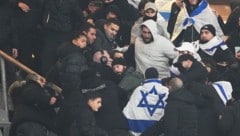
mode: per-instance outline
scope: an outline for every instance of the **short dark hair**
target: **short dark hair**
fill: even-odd
[[[88,100],[93,100],[97,98],[102,98],[101,94],[97,91],[89,91],[86,93],[84,93],[84,95],[87,101]]]
[[[107,25],[111,25],[112,23],[117,25],[120,26],[120,21],[119,20],[114,18],[110,18],[109,20],[108,18],[104,24]]]
[[[83,32],[88,32],[91,28],[96,29],[96,27],[92,24],[87,22],[85,23],[80,27],[80,31]]]
[[[76,39],[82,36],[86,37],[87,39],[87,37],[82,31],[78,30],[76,32],[75,30],[72,34],[72,39]]]
[[[158,78],[159,74],[156,68],[152,67],[151,67],[147,69],[146,68],[145,75],[145,79]]]

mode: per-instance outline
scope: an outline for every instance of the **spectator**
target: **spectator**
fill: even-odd
[[[199,50],[198,53],[200,54],[201,58],[207,58],[207,57],[211,58],[220,66],[221,66],[225,67],[230,65],[235,62],[235,60],[233,54],[225,43],[220,37],[216,36],[216,30],[213,25],[209,24],[205,25],[200,29]]]
[[[112,64],[112,68],[115,74],[116,73],[120,79],[120,81],[117,85],[125,91],[126,91],[127,94],[130,98],[130,96],[135,88],[140,85],[143,80],[143,75],[140,73],[135,71],[133,67],[131,67],[127,66],[125,60],[122,58],[116,58],[118,59],[114,59]]]
[[[88,69],[88,64],[86,59],[83,54],[84,48],[86,48],[87,44],[87,37],[80,31],[76,31],[76,33],[74,34],[71,42],[67,42],[63,43],[62,44],[58,49],[57,52],[58,56],[58,60],[55,65],[51,68],[47,75],[48,80],[58,84],[62,87],[64,98],[65,96],[66,98],[70,91],[77,91],[82,88],[81,87],[81,81],[82,83],[81,76],[81,72]]]
[[[56,136],[56,134],[52,131],[55,131],[55,120],[56,114],[54,110],[54,105],[56,105],[58,100],[57,101],[57,96],[52,95],[47,91],[46,90],[45,85],[46,81],[42,78],[37,75],[33,74],[31,74],[27,76],[26,83],[25,85],[21,87],[20,92],[18,89],[17,96],[16,95],[14,99],[15,99],[15,104],[14,102],[15,108],[13,118],[10,130],[10,136],[22,135],[27,136]]]
[[[96,124],[95,115],[94,117],[94,112],[98,112],[99,109],[102,105],[102,100],[101,95],[97,92],[93,91],[82,93],[81,90],[77,90],[79,91],[71,92],[70,97],[66,98],[63,103],[59,112],[58,113],[58,119],[57,123],[59,136],[74,136],[78,135],[91,136],[108,136],[107,132],[103,129],[99,128]]]
[[[166,100],[169,94],[168,89],[161,84],[161,80],[159,79],[158,78],[158,72],[156,68],[151,67],[146,70],[145,75],[145,80],[142,85],[139,86],[135,89],[123,111],[124,114],[128,120],[129,128],[130,126],[130,131],[134,136],[138,136],[142,134],[144,131],[162,118],[164,114],[164,110],[166,105]]]
[[[119,98],[120,89],[111,81],[106,81],[101,78],[97,73],[91,70],[87,71],[89,72],[84,72],[82,76],[83,81],[82,88],[82,92],[95,91],[99,92],[102,98],[102,105],[103,105],[95,115],[96,119],[96,124],[101,128],[107,131],[109,135],[110,136],[129,136],[128,133],[128,126],[127,121],[123,114],[121,110],[121,106],[120,105],[121,101]]]
[[[157,26],[158,34],[167,38],[169,38],[169,35],[166,29],[167,23],[161,15],[159,14],[156,6],[155,3],[150,2],[146,2],[144,8],[144,15],[138,19],[132,27],[131,34],[131,44],[134,44],[137,37],[140,35],[141,31],[140,27],[143,22],[147,20],[152,19],[155,23],[156,21]]]
[[[169,66],[168,62],[172,59],[173,59],[177,56],[177,52],[175,51],[174,50],[174,46],[169,40],[164,37],[157,34],[157,28],[156,23],[152,20],[146,20],[141,26],[141,36],[138,36],[135,43],[135,51],[136,71],[137,71],[143,74],[148,67],[156,67],[159,73],[159,77],[162,78],[169,77],[170,75]]]
[[[47,75],[46,74],[50,68],[54,65],[57,60],[56,51],[59,46],[64,42],[72,40],[71,39],[71,35],[74,30],[78,30],[81,25],[83,24],[84,20],[84,18],[82,14],[81,9],[77,0],[52,0],[50,1],[46,1],[45,4],[44,12],[43,17],[43,44],[41,56],[41,70],[43,75]]]
[[[207,81],[207,74],[208,74],[207,70],[203,65],[203,64],[195,60],[193,56],[188,54],[184,54],[186,55],[181,55],[178,60],[177,66],[180,71],[180,76],[181,80],[185,83],[194,82],[192,81],[204,83]]]
[[[183,86],[183,82],[178,78],[173,78],[169,81],[168,85],[169,91],[169,95],[167,100],[167,104],[165,108],[164,125],[165,123],[165,136],[197,136],[198,134],[198,120],[197,109],[196,109],[194,96]]]
[[[183,41],[188,42],[193,42],[198,40],[200,32],[201,27],[206,24],[210,24],[214,26],[217,30],[216,35],[222,38],[224,37],[223,32],[218,22],[217,16],[215,14],[210,7],[207,1],[208,0],[184,0],[182,1],[186,4],[183,4],[180,11],[177,10],[176,14],[171,14],[172,16],[173,17],[170,16],[170,21],[172,20],[171,18],[175,18],[176,18],[174,22],[170,22],[169,23],[168,25],[173,26],[171,31],[169,27],[167,32],[173,32],[169,34],[172,36],[171,37],[171,39],[176,47],[180,46]],[[173,12],[175,13],[175,11],[171,11]]]

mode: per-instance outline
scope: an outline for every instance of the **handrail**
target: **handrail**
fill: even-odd
[[[1,77],[2,83],[3,95],[4,109],[6,113],[6,114],[8,118],[8,113],[7,110],[8,112],[7,97],[7,93],[6,82],[6,78],[5,65],[4,60],[1,56],[0,58],[0,62],[1,70]]]
[[[10,62],[17,66],[26,72],[30,74],[34,74],[38,76],[40,76],[40,77],[45,79],[46,78],[42,76],[28,67],[23,64],[17,60],[12,57],[1,50],[0,51],[0,56]],[[61,93],[62,89],[58,86],[52,83],[50,84],[53,89],[54,87],[54,89],[57,93]]]

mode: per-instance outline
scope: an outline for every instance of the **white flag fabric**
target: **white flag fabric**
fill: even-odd
[[[210,7],[207,1],[208,0],[202,0],[198,6],[191,14],[191,15],[188,14],[185,6],[182,7],[180,12],[177,18],[176,24],[175,25],[173,34],[171,39],[172,41],[176,39],[178,35],[182,32],[182,30],[187,28],[189,26],[193,25],[196,30],[200,33],[200,30],[202,26],[208,24],[212,24],[216,30],[216,35],[222,38],[224,37],[223,31],[222,30],[218,22],[217,16],[215,14]]]
[[[143,85],[140,86],[136,88],[131,96],[129,101],[125,107],[123,111],[123,112],[126,117],[128,121],[131,133],[135,136],[139,136],[145,130],[149,127],[153,125],[156,121],[158,121],[163,117],[164,113],[164,109],[166,105],[166,100],[168,96],[169,92],[168,93],[168,88],[164,86],[161,84],[161,80],[155,79],[149,79],[144,81]]]
[[[232,91],[233,91],[231,83],[227,81],[217,81],[219,82],[214,82],[212,85],[215,89],[221,99],[226,106],[227,101],[231,99],[232,99]]]

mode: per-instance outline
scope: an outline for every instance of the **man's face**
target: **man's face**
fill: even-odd
[[[154,11],[154,10],[150,8],[151,9],[148,9],[144,12],[145,16],[150,17],[154,17],[156,15],[156,11]]]
[[[149,43],[153,41],[153,37],[150,31],[147,27],[143,26],[141,32],[142,30],[141,36],[144,42],[145,43]]]
[[[115,37],[117,34],[120,28],[119,25],[112,23],[109,25],[105,24],[104,26],[105,32],[108,38],[113,39],[115,39]]]
[[[88,100],[88,104],[91,108],[93,111],[97,112],[102,105],[102,99],[100,98],[95,98],[97,99],[92,99]]]
[[[192,5],[197,5],[198,1],[199,0],[189,0],[189,3]]]
[[[78,37],[78,38],[73,40],[73,44],[74,44],[79,47],[81,48],[85,48],[87,45],[87,38],[85,36],[82,36]]]
[[[113,66],[113,69],[114,73],[121,75],[124,71],[125,70],[125,66],[118,64],[117,64]]]
[[[205,29],[203,29],[202,31],[201,29],[200,36],[200,41],[201,43],[205,43],[211,40],[214,36],[211,32]]]
[[[88,32],[86,33],[84,34],[86,34],[88,43],[91,44],[96,40],[96,29],[94,28],[90,28]]]

